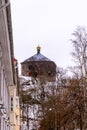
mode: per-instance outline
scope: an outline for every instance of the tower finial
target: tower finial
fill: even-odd
[[[35,48],[37,48],[37,53],[40,53],[41,47],[39,45]]]

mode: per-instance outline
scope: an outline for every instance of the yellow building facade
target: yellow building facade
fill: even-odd
[[[15,70],[14,68],[15,72],[15,85],[14,85],[12,90],[11,88],[13,87],[10,87],[10,120],[11,130],[20,130],[20,111],[19,96],[19,89],[18,74],[18,68],[17,61],[18,60],[14,59],[14,66]]]

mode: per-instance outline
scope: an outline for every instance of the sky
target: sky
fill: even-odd
[[[73,39],[72,34],[74,30],[75,30],[77,26],[86,26],[87,22],[87,0],[11,0],[11,10],[12,22],[13,34],[14,50],[14,54],[16,59],[18,59],[19,67],[20,69],[20,64],[21,62],[35,54],[36,54],[36,48],[39,44],[41,47],[41,53],[50,59],[55,62],[58,67],[66,68],[70,66],[72,66],[73,63],[71,53],[73,49],[72,46],[70,39]]]

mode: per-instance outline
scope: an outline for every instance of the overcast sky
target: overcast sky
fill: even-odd
[[[47,57],[52,60],[56,63],[58,67],[62,67],[65,68],[72,65],[72,57],[70,54],[70,53],[72,50],[72,46],[70,40],[72,37],[71,33],[72,34],[76,27],[77,26],[86,26],[87,22],[87,0],[11,0],[12,21],[13,30],[14,50],[15,58],[17,58],[19,63],[23,61],[33,55],[36,54],[36,46],[39,44],[41,47],[41,53]]]

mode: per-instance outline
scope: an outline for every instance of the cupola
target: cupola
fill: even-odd
[[[37,53],[40,53],[41,47],[39,45],[35,48],[37,48]]]

